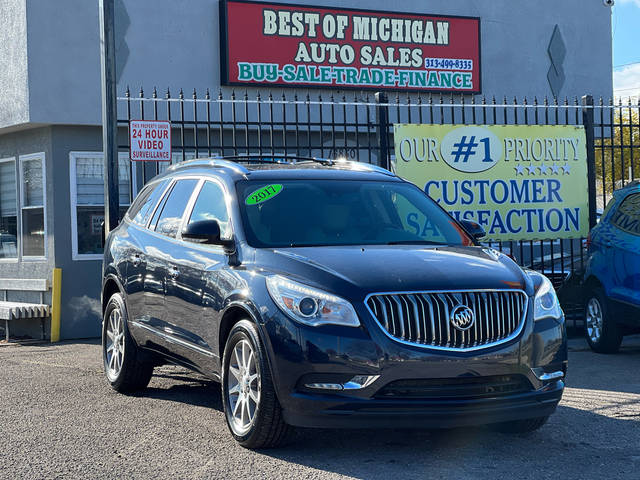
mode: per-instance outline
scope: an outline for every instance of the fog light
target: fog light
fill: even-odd
[[[344,384],[344,389],[347,390],[362,389],[367,387],[374,383],[379,377],[379,375],[371,376],[362,375],[358,375],[353,377],[350,381]]]
[[[343,390],[343,385],[341,384],[329,383],[312,383],[310,384],[305,384],[305,387],[312,389],[325,390],[330,390],[334,391]]]
[[[358,375],[353,377],[347,382],[343,384],[335,383],[308,383],[304,385],[306,388],[320,390],[329,390],[333,391],[350,390],[359,390],[367,387],[374,383],[379,377],[379,375],[370,376],[364,375]]]
[[[564,371],[557,371],[546,373],[542,367],[537,367],[531,369],[534,374],[538,380],[545,382],[562,379],[564,376]]]

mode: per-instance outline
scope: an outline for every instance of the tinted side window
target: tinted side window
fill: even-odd
[[[224,239],[230,235],[229,228],[229,218],[225,200],[225,195],[224,191],[217,183],[208,181],[204,184],[199,194],[190,217],[189,222],[190,223],[206,220],[217,220],[220,225],[221,235]]]
[[[618,208],[613,214],[611,221],[612,225],[624,231],[633,235],[640,236],[640,193],[632,194],[625,198]]]
[[[182,218],[189,200],[198,181],[197,179],[178,180],[169,194],[156,223],[155,230],[159,233],[175,238],[181,223]]]
[[[153,210],[153,209],[163,192],[167,182],[166,181],[159,182],[146,186],[136,199],[129,210],[128,215],[134,223],[145,227]]]

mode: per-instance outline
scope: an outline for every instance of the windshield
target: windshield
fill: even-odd
[[[418,188],[408,183],[374,181],[296,180],[277,181],[242,181],[237,183],[240,207],[248,243],[255,247],[293,247],[312,246],[414,244],[439,245],[473,245],[473,241],[459,226],[456,222]]]

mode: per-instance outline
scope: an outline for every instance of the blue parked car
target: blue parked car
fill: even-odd
[[[608,205],[599,224],[592,229],[588,238],[588,255],[583,284],[586,288],[585,309],[585,332],[588,343],[594,351],[604,353],[614,353],[619,349],[623,336],[640,331],[640,182],[634,182],[614,193],[613,198]]]

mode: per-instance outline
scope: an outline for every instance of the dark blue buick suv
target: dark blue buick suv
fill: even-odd
[[[237,441],[250,449],[280,445],[292,427],[350,427],[437,428],[487,424],[500,431],[525,432],[540,428],[561,400],[567,364],[567,347],[563,313],[549,280],[535,272],[522,270],[508,257],[477,242],[485,233],[473,222],[457,222],[419,188],[378,167],[352,162],[297,158],[281,159],[248,158],[195,160],[176,165],[147,184],[134,201],[120,225],[106,238],[103,271],[103,361],[108,382],[120,393],[145,389],[157,364],[174,363],[198,371],[220,383],[227,425]]]

